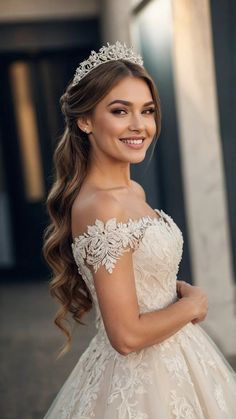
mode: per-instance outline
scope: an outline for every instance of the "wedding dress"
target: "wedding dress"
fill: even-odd
[[[104,265],[108,272],[112,273],[117,261],[125,251],[133,250],[133,260],[136,289],[140,313],[157,310],[167,306],[177,300],[176,287],[176,278],[183,248],[183,235],[173,219],[162,210],[155,210],[158,217],[145,216],[138,219],[130,219],[125,223],[118,222],[113,218],[104,223],[98,220],[92,225],[87,227],[87,231],[72,241],[72,250],[78,269],[91,293],[96,311],[96,322],[97,332],[58,394],[44,419],[236,419],[236,375],[218,348],[199,324],[189,323],[163,342],[126,355],[121,355],[111,346],[106,333],[99,309],[92,273]]]

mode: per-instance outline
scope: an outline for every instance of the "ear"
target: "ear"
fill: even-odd
[[[82,116],[78,118],[77,123],[78,127],[84,132],[88,134],[91,133],[92,129],[92,124],[90,118],[87,116]]]

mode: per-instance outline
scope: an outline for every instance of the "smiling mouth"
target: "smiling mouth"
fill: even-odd
[[[121,138],[120,141],[126,144],[133,144],[140,145],[144,142],[144,138],[131,138],[133,139],[127,138]]]

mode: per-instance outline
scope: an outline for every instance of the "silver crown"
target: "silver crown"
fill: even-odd
[[[79,83],[79,81],[85,77],[90,71],[99,66],[109,61],[114,61],[122,59],[138,64],[143,66],[143,61],[141,56],[133,51],[132,47],[130,48],[127,47],[126,44],[121,44],[118,40],[115,44],[111,45],[108,42],[107,45],[100,48],[98,53],[92,50],[88,59],[80,63],[79,67],[77,68],[72,82],[72,87]]]

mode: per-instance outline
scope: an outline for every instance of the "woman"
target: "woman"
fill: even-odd
[[[160,132],[160,105],[157,91],[152,80],[143,67],[142,59],[130,49],[118,42],[92,53],[88,60],[80,64],[72,81],[61,99],[62,108],[66,121],[65,133],[57,147],[54,160],[56,172],[55,181],[47,201],[51,224],[45,233],[44,254],[55,275],[51,283],[51,293],[59,299],[61,307],[54,322],[66,333],[67,342],[64,351],[68,349],[72,337],[64,322],[68,313],[79,323],[83,314],[95,305],[97,333],[83,354],[46,415],[46,419],[173,419],[219,419],[236,417],[236,378],[233,371],[213,342],[198,324],[206,317],[208,306],[207,297],[201,289],[176,279],[178,268],[182,255],[183,239],[181,231],[169,215],[162,210],[153,210],[145,200],[145,194],[141,186],[130,179],[130,165],[144,160],[148,148],[156,142]]]

